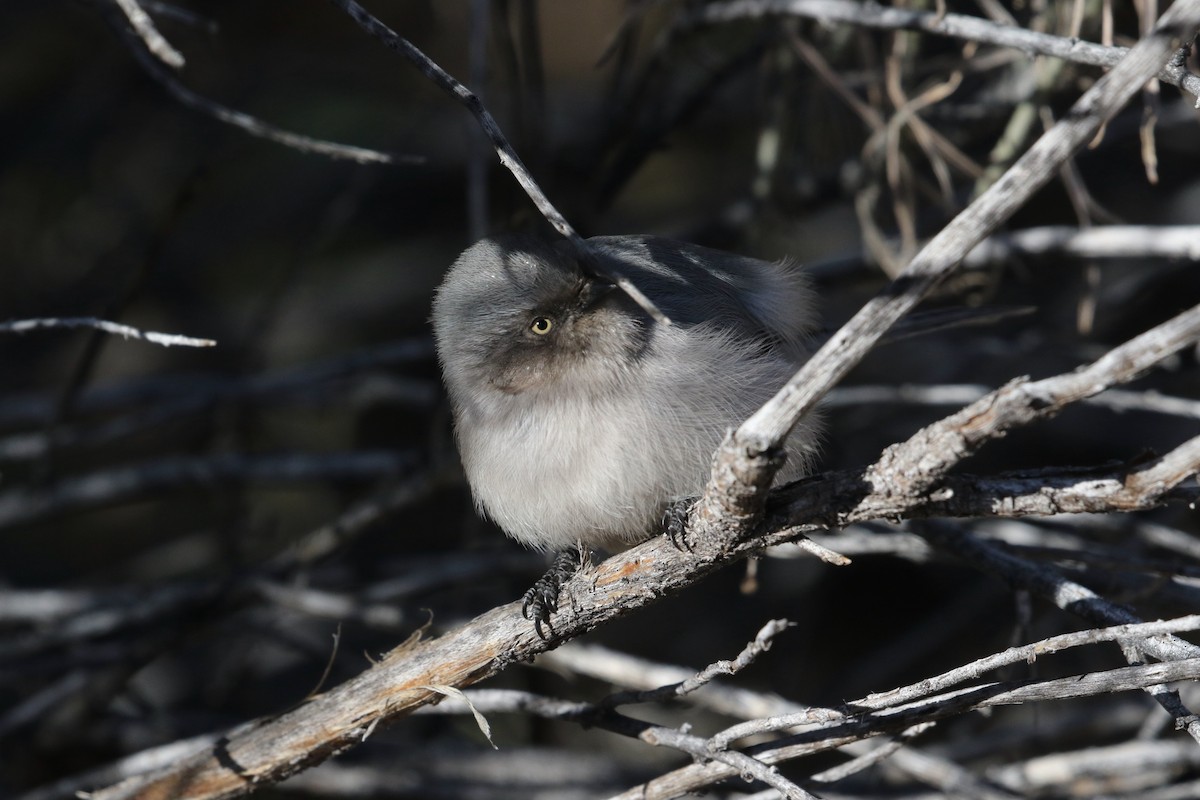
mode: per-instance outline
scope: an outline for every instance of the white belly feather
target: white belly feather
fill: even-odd
[[[788,378],[797,365],[752,351],[749,346],[715,332],[711,337],[729,356],[713,360],[711,348],[704,348],[705,359],[691,358],[697,330],[692,329],[685,338],[667,333],[656,338],[657,355],[614,370],[604,391],[568,396],[550,390],[514,395],[497,394],[470,408],[460,408],[459,433],[465,468],[479,506],[511,536],[530,546],[548,550],[569,548],[578,540],[610,546],[638,541],[653,531],[668,503],[700,494],[708,478],[712,454],[727,431],[748,416]],[[803,424],[789,447],[789,462],[781,478],[801,475],[813,446],[813,427]],[[646,367],[647,363],[661,365],[656,371]]]

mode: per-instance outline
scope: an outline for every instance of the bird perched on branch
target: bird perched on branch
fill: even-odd
[[[433,325],[439,359],[452,406],[458,447],[477,507],[513,538],[532,548],[563,552],[548,573],[526,594],[524,609],[539,631],[556,609],[560,584],[578,567],[582,547],[620,548],[645,538],[661,527],[664,512],[701,494],[709,478],[712,456],[724,436],[774,394],[808,356],[807,339],[815,321],[814,294],[801,270],[791,262],[773,263],[652,236],[595,237],[587,241],[601,263],[582,264],[566,242],[551,243],[525,235],[484,239],[466,250],[451,267],[433,302]],[[788,440],[781,480],[797,479],[809,468],[818,435],[817,421],[802,420]],[[602,274],[627,276],[671,321],[657,321]]]

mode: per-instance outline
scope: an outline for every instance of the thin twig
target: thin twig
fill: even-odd
[[[1106,623],[1135,624],[1141,622],[1134,614],[1110,602],[1083,586],[1068,580],[1051,567],[1034,564],[1004,552],[998,548],[953,526],[930,522],[921,533],[934,544],[952,552],[983,570],[997,574],[1012,584],[1049,599],[1062,609],[1096,622]],[[1136,649],[1150,654],[1159,659],[1183,661],[1200,659],[1200,647],[1168,633],[1160,633],[1135,640]],[[1146,690],[1176,721],[1178,727],[1187,731],[1192,738],[1200,743],[1200,718],[1183,706],[1177,692],[1167,689],[1162,681],[1147,686]]]
[[[746,754],[765,764],[773,764],[835,749],[854,741],[909,729],[912,725],[944,719],[978,709],[1137,690],[1170,682],[1200,679],[1200,657],[1181,661],[1125,667],[1042,681],[1021,681],[988,683],[935,696],[917,703],[866,712],[765,744],[747,748]],[[663,800],[719,782],[735,774],[727,764],[715,761],[692,765],[659,777],[616,796],[611,800]]]
[[[0,333],[13,333],[22,334],[35,330],[58,329],[89,328],[131,339],[146,341],[164,346],[212,347],[217,345],[216,340],[188,337],[176,334],[168,334],[141,330],[134,327],[110,321],[93,318],[36,318],[0,323]]]
[[[763,763],[752,756],[735,751],[712,752],[704,738],[661,726],[653,726],[644,731],[639,738],[653,745],[671,747],[699,758],[707,758],[730,767],[744,777],[753,777],[772,787],[789,800],[816,800],[815,796],[786,779],[772,766]]]
[[[963,260],[963,269],[983,269],[1025,258],[1037,259],[1040,266],[1049,267],[1071,262],[1064,259],[1145,259],[1158,258],[1175,260],[1200,261],[1200,225],[1106,225],[1084,229],[1072,226],[1047,226],[995,234],[981,241]],[[806,271],[821,279],[829,279],[861,270],[864,264],[862,256],[849,256],[813,262],[805,265]]]
[[[692,693],[708,684],[719,675],[734,675],[755,661],[758,656],[770,649],[775,637],[793,624],[784,619],[775,619],[763,626],[754,638],[733,661],[724,660],[713,663],[688,678],[647,691],[620,692],[609,696],[602,701],[601,705],[610,708],[623,705],[662,701],[685,696]]]
[[[1031,55],[1049,56],[1077,63],[1112,68],[1129,52],[1129,48],[1106,46],[1000,24],[976,17],[883,6],[871,1],[854,3],[849,0],[732,0],[728,2],[707,4],[680,19],[679,25],[709,24],[773,15],[791,15],[885,30],[912,30],[1016,49]],[[1178,64],[1168,64],[1150,75],[1188,91],[1200,100],[1200,76],[1191,75]]]
[[[600,645],[573,642],[538,657],[536,664],[551,670],[588,677],[636,690],[651,692],[665,686],[681,684],[695,676],[695,671],[682,666],[659,663]],[[814,709],[773,694],[755,691],[713,680],[701,690],[689,695],[689,702],[693,705],[736,718],[768,716],[790,713],[812,712],[814,720],[824,718],[822,709]]]
[[[1058,635],[1025,645],[1012,647],[910,685],[852,700],[835,709],[829,709],[834,714],[818,719],[807,710],[751,720],[728,727],[711,738],[710,745],[716,749],[727,748],[746,738],[812,724],[828,724],[830,719],[843,719],[863,710],[878,711],[905,706],[939,694],[944,694],[966,681],[975,680],[1003,667],[1023,663],[1032,663],[1039,658],[1067,649],[1101,643],[1144,638],[1166,634],[1200,629],[1200,615],[1192,615],[1172,620],[1125,624]]]
[[[150,16],[141,7],[136,0],[113,0],[126,17],[136,33],[141,38],[149,52],[161,61],[174,69],[181,69],[185,64],[184,58],[157,30]]]
[[[102,14],[124,39],[138,62],[149,75],[160,84],[179,102],[185,106],[252,135],[299,151],[358,163],[405,164],[423,163],[425,159],[420,156],[396,154],[318,139],[282,129],[248,114],[228,107],[202,96],[185,85],[143,46],[142,39],[115,18],[115,13]]]
[[[432,347],[427,340],[403,340],[374,347],[320,362],[237,379],[222,375],[172,375],[89,390],[77,402],[76,413],[79,417],[129,410],[99,422],[82,421],[58,426],[52,431],[22,432],[0,437],[0,460],[25,460],[42,457],[53,448],[104,446],[150,430],[174,420],[214,408],[220,402],[255,400],[269,404],[316,404],[334,402],[357,387],[346,380],[385,366],[409,363],[431,356]],[[52,400],[36,395],[24,398],[13,398],[6,404],[0,401],[0,424],[44,424],[53,414]],[[420,407],[435,404],[439,389],[430,380],[396,377],[389,381],[393,399]]]
[[[494,118],[476,95],[443,69],[418,48],[368,12],[354,0],[331,0],[367,32],[404,57],[440,88],[459,100],[475,117],[495,149],[503,166],[508,169],[545,219],[568,241],[581,261],[596,273],[611,280],[660,324],[669,325],[670,321],[653,302],[620,271],[620,266],[611,259],[601,259],[574,229],[551,202],[530,174]]]
[[[936,723],[929,722],[916,725],[906,730],[887,743],[851,760],[814,774],[809,778],[813,781],[824,783],[836,782],[869,768],[892,756],[908,742],[935,726]]]

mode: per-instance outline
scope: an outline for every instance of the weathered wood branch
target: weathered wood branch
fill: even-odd
[[[795,539],[806,530],[877,518],[941,516],[1012,516],[1151,508],[1169,500],[1191,501],[1200,497],[1200,487],[1178,485],[1200,467],[1193,459],[1175,483],[1156,472],[1169,457],[1149,465],[1099,474],[1044,473],[986,478],[956,476],[922,506],[898,495],[864,495],[863,471],[835,473],[805,480],[780,495],[797,495],[777,509],[767,523],[773,527],[717,556],[679,551],[660,536],[586,570],[566,585],[560,612],[554,618],[553,636],[542,641],[520,613],[520,602],[499,607],[438,638],[405,642],[359,676],[280,715],[253,721],[231,731],[213,745],[164,769],[93,793],[94,800],[193,800],[236,797],[312,766],[363,741],[375,729],[443,697],[428,686],[466,687],[686,586],[724,565],[772,545]],[[1139,485],[1143,474],[1156,474],[1153,486],[1132,495],[1128,487]]]
[[[778,464],[773,457],[797,422],[814,409],[822,397],[848,373],[902,316],[910,311],[984,239],[1051,180],[1063,164],[1097,134],[1102,126],[1176,53],[1184,36],[1192,37],[1200,26],[1200,0],[1178,0],[1159,20],[1152,31],[1073,105],[1070,111],[1017,160],[1009,170],[953,220],[921,250],[893,282],[869,302],[827,342],[781,390],[724,442],[716,455],[711,482],[693,516],[700,527],[714,528],[703,537],[712,540],[722,528],[735,536],[744,535],[758,517]],[[732,528],[719,523],[723,520],[737,522]]]
[[[1081,64],[1108,68],[1117,64],[1129,52],[1129,48],[1104,45],[998,23],[982,18],[958,14],[884,6],[874,2],[852,2],[848,0],[734,0],[730,2],[708,4],[681,20],[681,24],[710,24],[774,16],[795,16],[877,29],[915,31],[1015,49],[1033,55],[1047,56]],[[1190,92],[1200,101],[1200,77],[1190,73],[1174,60],[1161,68],[1155,77]]]

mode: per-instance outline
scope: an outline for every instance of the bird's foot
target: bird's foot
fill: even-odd
[[[691,552],[693,548],[689,539],[690,533],[688,522],[691,510],[697,501],[697,498],[684,498],[669,505],[664,512],[662,520],[665,535],[677,549]]]
[[[579,544],[576,548],[560,552],[547,572],[538,579],[523,595],[522,615],[533,622],[535,630],[540,638],[547,639],[542,627],[544,625],[554,632],[549,619],[558,609],[558,600],[562,586],[574,575],[578,572],[586,557],[583,545]]]

